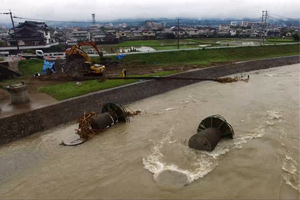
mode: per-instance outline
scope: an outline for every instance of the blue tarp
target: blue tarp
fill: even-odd
[[[54,67],[55,62],[51,62],[44,60],[43,73],[46,74],[47,74],[46,71],[48,68],[54,73],[56,73]]]
[[[127,54],[117,54],[117,58],[120,60],[124,58],[126,55]]]

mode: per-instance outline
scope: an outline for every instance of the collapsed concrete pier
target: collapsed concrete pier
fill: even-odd
[[[22,84],[17,84],[11,85],[6,88],[7,90],[10,94],[11,98],[11,104],[16,105],[24,104],[30,102],[30,98],[28,93],[27,86],[25,84],[21,83]]]
[[[131,84],[111,89],[101,91],[62,101],[52,105],[34,110],[24,113],[12,116],[6,117],[0,119],[0,145],[32,134],[38,132],[46,130],[71,121],[75,120],[81,116],[85,111],[89,112],[94,111],[101,111],[100,103],[104,104],[108,102],[114,102],[118,104],[126,104],[149,97],[188,85],[199,82],[199,80],[184,80],[180,81],[176,80],[168,80],[158,81],[155,80],[151,81],[145,81]],[[299,63],[299,56],[291,56],[289,57],[285,57],[238,63],[221,66],[206,68],[174,75],[174,76],[190,78],[217,78],[233,74],[240,73],[292,64]]]

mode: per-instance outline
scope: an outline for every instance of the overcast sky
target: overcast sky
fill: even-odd
[[[300,5],[299,0],[180,0],[94,0],[13,0],[0,0],[0,13],[7,12],[10,8],[14,14],[19,17],[24,17],[37,19],[60,20],[66,21],[73,20],[79,21],[92,19],[91,14],[96,13],[96,21],[113,20],[123,18],[158,18],[162,17],[173,18],[179,17],[202,18],[235,18],[239,19],[247,17],[252,18],[257,18],[261,17],[262,10],[267,10],[272,13],[286,17],[295,18],[299,18]],[[4,15],[0,14],[0,23],[6,22],[10,22],[9,15]]]

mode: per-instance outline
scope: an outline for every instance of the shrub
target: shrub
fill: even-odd
[[[294,40],[295,41],[299,41],[299,34],[298,33],[294,33],[292,36]]]
[[[33,54],[34,52],[34,51],[30,49],[31,50],[27,50],[26,53],[30,53]]]
[[[59,44],[60,45],[55,45],[50,47],[49,50],[50,51],[58,52],[62,52],[65,51],[65,47],[64,46]]]

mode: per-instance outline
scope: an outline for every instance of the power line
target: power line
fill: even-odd
[[[28,18],[24,17],[20,17],[14,16],[14,18],[19,19],[30,20],[41,21],[54,22],[69,23],[92,23],[94,22],[84,21],[62,21],[56,20],[40,19]]]
[[[270,12],[269,13],[273,14],[271,15],[276,15],[276,16],[290,20],[299,20],[299,17],[298,19],[294,18],[291,18],[283,16]]]
[[[17,49],[18,54],[19,52],[19,46],[18,42],[17,35],[15,28],[12,14],[11,10],[10,9],[9,13],[1,13],[7,15],[9,14],[11,19],[12,24],[14,32]]]

